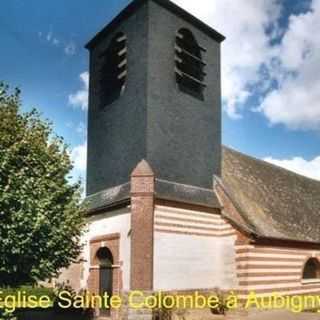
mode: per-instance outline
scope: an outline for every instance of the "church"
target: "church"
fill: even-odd
[[[220,51],[224,36],[168,0],[133,0],[122,12],[86,45],[90,55],[87,182],[88,230],[83,238],[84,248],[81,264],[70,266],[62,275],[77,290],[84,288],[94,293],[105,292],[121,294],[133,290],[179,292],[222,290],[232,290],[244,299],[253,290],[260,297],[275,292],[285,295],[320,293],[320,183],[223,146],[221,142],[221,98]],[[119,318],[118,312],[110,312],[113,319]]]

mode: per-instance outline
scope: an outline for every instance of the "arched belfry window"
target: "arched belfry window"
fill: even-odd
[[[312,280],[319,279],[320,281],[320,264],[317,258],[311,258],[309,259],[308,259],[304,266],[302,279],[305,280]]]
[[[176,35],[175,52],[175,67],[176,81],[180,90],[191,95],[200,99],[203,99],[203,91],[206,85],[204,81],[206,76],[205,69],[206,65],[202,58],[203,52],[206,50],[200,46],[199,46],[192,32],[187,29],[183,28],[178,31]]]
[[[123,32],[118,32],[112,39],[107,49],[102,52],[100,56],[101,60],[100,77],[100,88],[101,106],[103,107],[111,103],[120,97],[123,93],[125,89],[126,84],[127,72],[127,39]]]

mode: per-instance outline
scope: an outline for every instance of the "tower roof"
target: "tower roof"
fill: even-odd
[[[145,3],[149,1],[152,1],[163,7],[184,19],[197,27],[205,33],[210,37],[214,39],[218,42],[222,42],[225,38],[224,36],[200,20],[195,17],[191,14],[183,9],[172,2],[168,0],[134,0],[123,10],[106,26],[91,39],[85,46],[87,49],[91,49],[106,33],[108,33],[115,28],[125,19],[129,17],[140,7]]]

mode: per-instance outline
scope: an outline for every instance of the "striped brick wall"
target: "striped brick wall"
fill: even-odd
[[[211,288],[232,289],[238,286],[236,275],[236,260],[235,250],[236,232],[230,224],[221,217],[219,210],[188,205],[179,205],[156,203],[154,214],[154,290],[199,290]]]
[[[251,244],[241,241],[234,241],[235,257],[235,268],[237,283],[236,289],[240,297],[245,299],[252,290],[259,296],[267,296],[273,293],[285,295],[320,293],[320,282],[303,282],[302,279],[303,268],[307,260],[312,257],[316,257],[320,259],[320,250],[310,249],[306,246],[291,247],[271,246]],[[230,237],[236,239],[236,234],[239,240],[239,233],[220,215],[216,213],[158,205],[155,206],[154,226],[154,232],[164,234],[188,235],[194,237],[209,237],[222,240],[225,238],[229,243]],[[224,275],[213,272],[212,276],[220,277]],[[225,251],[220,251],[219,254],[224,255],[229,254]],[[226,250],[233,250],[227,245]],[[221,261],[225,258],[221,256]]]
[[[156,232],[167,233],[184,234],[197,236],[214,237],[226,237],[236,235],[235,231],[230,224],[229,224],[218,214],[210,213],[187,209],[157,205],[155,208],[154,227]]]
[[[275,292],[284,295],[306,294],[313,293],[320,293],[320,282],[315,282],[303,283],[302,278],[303,269],[306,261],[311,257],[320,257],[320,251],[304,249],[289,248],[272,246],[266,246],[242,244],[236,244],[236,256],[237,276],[239,280],[239,296],[245,298],[250,291],[254,291],[259,296],[265,296]]]
[[[320,282],[315,281],[305,282],[301,279],[305,263],[309,258],[313,257],[320,258],[320,249],[308,249],[308,246],[300,244],[296,247],[290,246],[286,247],[278,245],[269,245],[250,244],[250,240],[245,241],[240,237],[241,233],[232,226],[218,213],[209,212],[159,205],[155,205],[154,228],[154,232],[162,234],[189,235],[193,237],[209,237],[220,240],[222,244],[225,238],[226,244],[226,250],[235,251],[234,259],[236,284],[234,288],[238,293],[240,298],[246,298],[252,290],[259,296],[267,296],[273,293],[285,295],[308,294],[320,294]],[[221,250],[219,252],[221,262],[228,253],[228,252]],[[222,273],[224,269],[219,269],[221,273],[213,272],[211,276],[224,277]],[[230,249],[230,244],[233,243],[234,248]],[[230,255],[227,260],[230,267]],[[230,269],[226,266],[230,277]],[[230,239],[234,239],[234,242],[230,242]]]
[[[237,240],[235,244],[236,258],[236,272],[239,285],[237,291],[241,297],[245,299],[252,290],[259,296],[267,296],[273,293],[288,295],[320,293],[320,282],[315,281],[306,283],[302,281],[302,277],[304,266],[307,260],[312,257],[320,258],[320,245],[317,246],[300,242],[294,243],[287,241],[290,245],[285,245],[283,241],[271,241],[272,244],[253,243],[247,234],[240,230],[237,230]],[[215,190],[223,206],[222,210],[224,214],[241,224],[246,224],[242,216],[218,180],[215,186]]]

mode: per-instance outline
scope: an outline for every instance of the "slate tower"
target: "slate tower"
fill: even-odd
[[[157,193],[174,197],[177,187],[183,185],[202,189],[212,190],[213,175],[220,175],[221,157],[221,101],[220,74],[220,43],[224,40],[223,36],[169,1],[165,0],[135,0],[87,44],[90,54],[90,73],[88,138],[87,192],[88,196],[128,183],[133,169],[142,159],[146,160],[152,169],[159,184]]]

